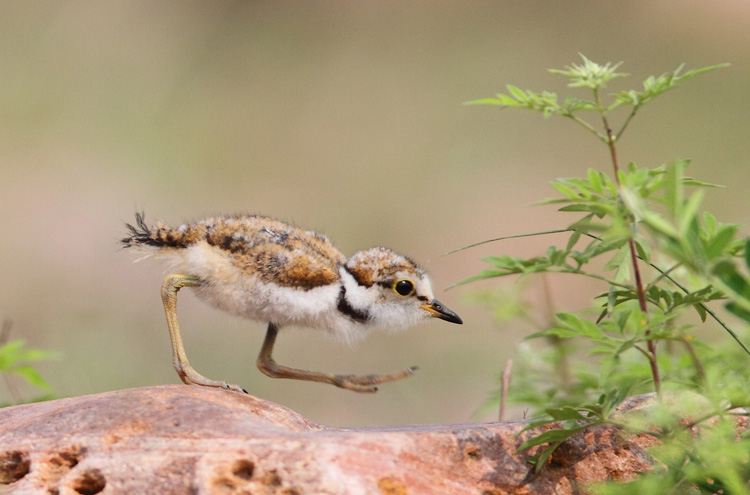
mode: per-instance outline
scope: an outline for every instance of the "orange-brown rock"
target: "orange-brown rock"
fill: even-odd
[[[248,395],[196,386],[175,385],[125,390],[0,409],[0,493],[77,495],[112,494],[145,495],[272,495],[342,494],[351,495],[439,495],[562,494],[583,492],[586,482],[609,479],[627,479],[650,466],[642,450],[650,438],[624,438],[613,428],[596,428],[567,442],[538,476],[527,462],[530,453],[514,453],[527,434],[516,436],[526,423],[519,421],[449,425],[432,425],[344,429],[320,426],[277,404]]]

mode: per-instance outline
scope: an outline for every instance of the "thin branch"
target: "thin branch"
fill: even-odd
[[[508,359],[505,367],[501,375],[501,395],[499,415],[499,421],[503,421],[505,417],[505,413],[507,400],[507,395],[509,388],[511,379],[512,365],[512,359]]]
[[[593,134],[599,139],[603,142],[607,143],[607,138],[599,132],[590,124],[584,120],[578,117],[571,113],[572,114],[561,114],[564,116],[569,118],[582,126]]]
[[[564,273],[580,275],[584,276],[605,282],[610,285],[618,287],[625,289],[632,289],[632,285],[614,281],[606,277],[602,276],[596,274],[583,271],[579,269],[564,269],[560,270],[550,270],[545,273]]]
[[[502,240],[518,238],[530,237],[534,236],[569,232],[573,229],[566,228],[564,229],[557,229],[530,233],[518,234],[500,237],[482,241],[459,248],[452,250],[441,255],[441,256],[445,256],[485,244]]]
[[[636,114],[637,110],[641,107],[638,106],[634,106],[633,109],[624,122],[622,126],[618,132],[615,136],[615,140],[619,140],[623,133],[624,133],[630,122]]]
[[[659,282],[663,279],[666,279],[676,285],[686,293],[688,293],[687,289],[680,286],[668,275],[673,271],[684,264],[681,262],[676,263],[668,269],[664,270],[653,264],[649,262],[648,264],[658,272],[659,272],[659,276],[658,276],[648,284],[646,286],[645,290],[647,292]],[[639,259],[645,261],[643,258],[639,257]]]
[[[701,384],[706,384],[706,377],[705,370],[696,353],[695,352],[694,348],[687,338],[681,340],[686,347],[687,351],[691,358],[696,369],[699,380]]]

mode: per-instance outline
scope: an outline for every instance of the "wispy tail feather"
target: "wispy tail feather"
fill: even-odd
[[[184,247],[187,245],[184,233],[174,229],[159,224],[150,227],[145,221],[145,212],[136,212],[135,216],[136,220],[135,225],[131,224],[125,224],[130,234],[121,240],[124,248],[135,247],[149,247],[166,248],[170,247],[179,248]]]

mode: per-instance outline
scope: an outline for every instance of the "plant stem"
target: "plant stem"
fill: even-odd
[[[693,362],[698,378],[699,383],[702,385],[706,385],[706,376],[705,371],[689,339],[685,338],[681,340],[686,347],[686,348]]]
[[[511,379],[512,367],[512,360],[508,359],[505,367],[502,373],[501,384],[501,398],[499,414],[499,421],[503,421],[505,418],[505,414],[507,399],[507,395],[509,388]]]
[[[608,139],[600,133],[590,124],[584,120],[572,114],[562,114],[571,119],[582,126],[596,136],[597,138],[606,143]]]
[[[615,136],[616,139],[619,139],[622,135],[632,119],[635,115],[640,106],[636,105],[633,108],[633,109],[626,119],[619,131]]]
[[[606,141],[609,149],[612,163],[614,170],[615,182],[619,188],[621,184],[619,178],[619,166],[616,149],[616,136],[613,135],[611,128],[605,115],[605,110],[601,103],[598,89],[594,87],[594,96],[601,113],[601,116],[607,139]],[[631,255],[631,259],[640,309],[644,313],[647,323],[649,319],[645,292],[642,281],[638,262],[638,258],[634,240],[630,236],[629,243],[629,247]],[[659,397],[661,394],[661,381],[656,356],[656,343],[652,340],[648,341],[649,358],[654,384],[655,391]],[[646,330],[646,335],[651,334],[650,330]]]

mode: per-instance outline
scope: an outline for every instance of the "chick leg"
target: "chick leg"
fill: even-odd
[[[272,352],[278,332],[278,328],[274,323],[269,323],[265,339],[260,353],[257,360],[257,365],[260,370],[269,377],[294,379],[326,383],[349,390],[367,393],[373,393],[378,391],[377,384],[398,380],[411,376],[418,367],[412,367],[407,370],[389,374],[355,375],[341,375],[297,369],[277,364],[272,357]]]
[[[247,393],[243,388],[223,382],[209,379],[196,372],[191,366],[186,355],[182,340],[177,317],[177,292],[183,287],[196,287],[204,284],[198,277],[174,273],[166,276],[162,286],[162,298],[164,306],[169,330],[173,354],[173,366],[184,383],[221,388]]]

